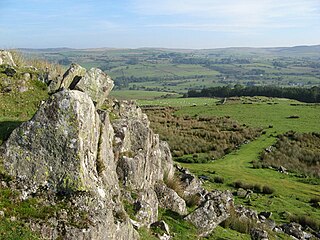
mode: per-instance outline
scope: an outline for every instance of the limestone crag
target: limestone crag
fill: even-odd
[[[159,182],[155,185],[155,189],[159,202],[159,204],[162,208],[169,209],[183,216],[187,214],[187,210],[185,201],[172,189],[168,187],[164,184]]]
[[[154,190],[154,185],[159,181],[163,181],[165,175],[171,177],[173,176],[174,172],[171,155],[168,144],[159,140],[159,136],[152,131],[149,127],[150,123],[146,115],[131,101],[126,101],[122,102],[115,102],[112,113],[116,114],[116,118],[112,123],[115,134],[114,141],[114,146],[115,160],[117,164],[117,171],[120,183],[124,188],[133,190],[139,193],[139,198],[133,202],[138,208],[135,217],[141,221],[143,225],[148,226],[156,220],[158,216],[158,201],[157,196]]]
[[[10,66],[15,67],[16,65],[12,57],[12,54],[10,52],[3,50],[0,49],[0,65],[5,64],[9,65]]]
[[[29,223],[31,228],[41,233],[43,238],[50,239],[55,239],[61,236],[65,239],[139,239],[138,234],[134,229],[122,203],[127,190],[139,192],[134,200],[135,208],[135,217],[140,226],[147,226],[158,220],[158,200],[154,188],[154,184],[159,181],[163,181],[164,176],[172,176],[174,171],[170,151],[167,144],[159,140],[159,136],[153,133],[149,126],[149,120],[133,102],[109,102],[108,110],[97,109],[102,105],[113,86],[112,80],[100,70],[92,69],[84,73],[79,66],[73,65],[64,75],[63,82],[69,88],[61,88],[42,104],[32,119],[24,123],[12,132],[9,138],[2,146],[3,166],[7,173],[15,179],[15,187],[21,192],[24,199],[44,191],[54,194],[73,196],[70,205],[87,213],[89,218],[86,222],[90,223],[84,229],[68,224],[68,214],[58,214],[51,222]],[[109,116],[114,116],[113,122]],[[83,77],[77,78],[81,73]]]
[[[69,68],[64,74],[62,78],[57,77],[50,81],[48,87],[50,93],[54,93],[60,90],[65,89],[78,90],[84,92],[86,92],[97,107],[98,109],[102,105],[112,89],[114,84],[111,78],[105,73],[101,70],[96,68],[92,68],[88,71],[84,68],[77,64],[73,63]]]
[[[103,113],[98,114],[91,99],[86,93],[72,90],[64,90],[51,96],[49,100],[43,104],[33,118],[29,121],[24,123],[13,132],[4,146],[4,167],[10,175],[14,176],[20,184],[23,195],[26,199],[31,193],[35,193],[40,189],[47,189],[57,193],[71,193],[79,208],[82,208],[93,217],[89,220],[96,224],[90,225],[86,231],[69,226],[68,231],[64,231],[66,239],[135,239],[139,238],[131,225],[120,200],[120,189],[116,172],[116,166],[114,162],[112,148],[113,131],[107,115]],[[77,195],[82,192],[86,193],[85,198]],[[120,219],[118,213],[122,213]]]

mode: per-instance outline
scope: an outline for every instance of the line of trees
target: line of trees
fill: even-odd
[[[315,86],[311,88],[282,87],[268,86],[251,86],[245,87],[241,85],[237,84],[233,86],[235,87],[228,86],[205,88],[199,91],[195,90],[189,90],[185,96],[186,97],[222,97],[259,96],[273,97],[293,99],[304,102],[313,103],[320,103],[320,87]]]

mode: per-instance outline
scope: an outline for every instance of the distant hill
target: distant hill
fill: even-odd
[[[156,48],[139,48],[135,49],[125,48],[90,48],[84,49],[62,48],[36,49],[19,49],[25,56],[39,58],[68,67],[73,62],[77,62],[86,68],[97,67],[108,73],[114,80],[117,88],[124,90],[141,90],[184,93],[190,90],[200,90],[204,88],[240,84],[245,86],[268,85],[287,87],[310,87],[320,85],[320,45],[312,46],[278,47],[265,48],[239,47],[208,49],[178,49]]]

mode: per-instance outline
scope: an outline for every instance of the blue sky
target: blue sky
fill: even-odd
[[[320,0],[180,0],[26,0],[0,0],[0,48],[18,48],[22,47],[35,48],[60,47],[86,48],[105,47],[133,48],[144,47],[189,48],[250,47],[287,46],[320,44]]]

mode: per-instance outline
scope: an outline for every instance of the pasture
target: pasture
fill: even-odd
[[[242,145],[238,150],[233,151],[222,158],[206,163],[195,164],[177,163],[189,169],[195,174],[199,176],[205,176],[210,179],[217,177],[221,177],[224,179],[223,183],[216,183],[213,181],[206,181],[204,185],[207,189],[228,189],[232,191],[237,191],[233,184],[237,181],[250,185],[255,185],[260,188],[267,186],[273,189],[275,193],[269,194],[254,193],[250,200],[239,197],[235,197],[236,203],[245,205],[258,211],[271,211],[273,214],[273,219],[278,223],[287,222],[294,216],[303,216],[311,218],[320,225],[320,210],[313,207],[310,203],[311,198],[320,198],[319,179],[314,179],[297,175],[292,173],[286,174],[281,173],[273,169],[262,168],[258,169],[253,168],[252,161],[258,160],[260,153],[270,146],[275,143],[277,135],[292,130],[298,132],[319,132],[320,126],[320,105],[312,104],[305,104],[293,100],[283,99],[274,99],[263,97],[242,97],[240,98],[228,99],[225,104],[217,104],[218,100],[205,98],[191,99],[177,98],[177,99],[143,100],[139,101],[140,105],[158,105],[176,107],[175,115],[180,117],[185,116],[196,117],[227,116],[237,121],[241,124],[245,124],[251,127],[262,127],[264,130],[264,134],[247,144]],[[290,118],[290,116],[298,116],[298,118]]]

